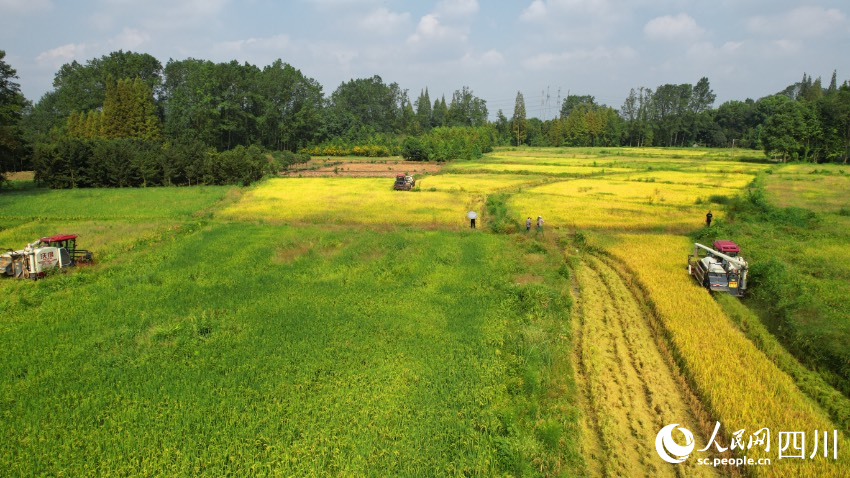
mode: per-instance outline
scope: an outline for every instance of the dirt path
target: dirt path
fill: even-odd
[[[655,451],[655,436],[663,426],[676,423],[694,433],[697,443],[706,443],[688,401],[662,353],[638,298],[615,270],[605,262],[593,256],[588,256],[576,270],[576,318],[573,322],[573,333],[576,340],[575,366],[578,373],[577,385],[586,393],[581,394],[585,420],[583,424],[582,450],[592,476],[717,476],[718,471],[712,467],[697,467],[693,459],[674,465],[663,462]]]

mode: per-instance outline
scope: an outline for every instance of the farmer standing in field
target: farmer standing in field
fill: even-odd
[[[526,221],[526,232],[529,232],[532,224],[532,220],[531,217],[528,217]]]
[[[542,218],[542,216],[538,216],[537,221],[537,231],[538,233],[542,232],[543,228],[544,221]]]
[[[466,218],[470,219],[470,228],[475,229],[476,227],[476,223],[477,213],[474,211],[469,211]]]
[[[713,215],[710,209],[706,215],[705,223],[706,221],[706,227],[710,227],[712,221]]]

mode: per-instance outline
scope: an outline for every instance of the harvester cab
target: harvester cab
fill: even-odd
[[[411,176],[403,174],[398,174],[395,181],[394,186],[394,190],[403,190],[408,191],[412,190],[415,186],[415,179]]]
[[[10,250],[0,255],[0,275],[37,280],[46,275],[48,271],[73,266],[83,262],[92,262],[92,252],[75,248],[77,235],[69,235],[65,234],[41,238],[29,244],[23,250]]]
[[[740,249],[738,245],[731,241],[725,240],[718,240],[713,243],[711,248],[698,243],[694,243],[694,253],[688,255],[688,272],[700,285],[710,290],[721,291],[739,297],[744,296],[747,286],[748,263],[739,255]]]

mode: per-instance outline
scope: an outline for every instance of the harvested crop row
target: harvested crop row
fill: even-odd
[[[697,467],[694,461],[673,466],[659,460],[653,448],[654,437],[662,427],[670,423],[678,423],[690,430],[698,430],[697,424],[664,359],[659,351],[643,310],[632,292],[612,268],[594,257],[587,257],[583,265],[575,272],[580,292],[577,300],[579,320],[574,321],[574,335],[577,339],[576,368],[580,374],[579,385],[585,390],[584,403],[587,414],[582,445],[583,451],[593,473],[602,476],[676,476],[679,472],[691,476],[716,476],[715,467]]]
[[[670,256],[670,251],[688,251],[688,238],[666,235],[622,235],[621,242],[611,248],[611,252],[624,263],[646,291],[676,353],[680,365],[712,416],[710,423],[703,423],[703,430],[713,430],[715,419],[723,425],[717,441],[728,448],[733,432],[744,429],[744,441],[758,429],[769,428],[771,435],[770,451],[760,447],[735,451],[741,456],[772,459],[771,466],[752,466],[746,471],[757,476],[849,476],[850,460],[847,455],[848,441],[842,432],[815,403],[802,393],[794,382],[749,341],[726,316],[710,294],[690,279],[683,268],[684,256]],[[783,432],[804,432],[806,437],[804,458],[780,458],[779,434]],[[830,433],[828,455],[824,457],[823,443],[813,450],[815,430]],[[838,430],[837,443],[833,443],[833,430]],[[833,458],[835,445],[838,451],[838,459]],[[697,443],[699,449],[706,443]]]

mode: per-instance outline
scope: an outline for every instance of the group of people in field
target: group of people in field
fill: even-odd
[[[470,220],[470,227],[474,229],[476,228],[476,222],[477,214],[471,211],[469,212],[468,217]],[[544,221],[541,216],[538,216],[536,222],[537,231],[538,233],[542,232],[543,228]],[[705,222],[707,227],[710,227],[712,221],[713,215],[710,209],[706,215]],[[529,215],[526,220],[525,224],[526,228],[526,232],[530,232],[532,225],[532,219]]]
[[[470,228],[475,229],[476,225],[477,213],[471,211],[466,215],[470,220]],[[544,221],[541,216],[538,216],[536,221],[537,231],[539,233],[543,231],[543,227]],[[532,218],[529,216],[526,221],[526,232],[530,232],[532,224]]]
[[[537,227],[537,233],[542,232],[543,228],[544,221],[542,218],[542,216],[538,216],[536,221]],[[532,224],[532,218],[528,217],[525,224],[526,226],[526,232],[529,232],[531,228]]]

